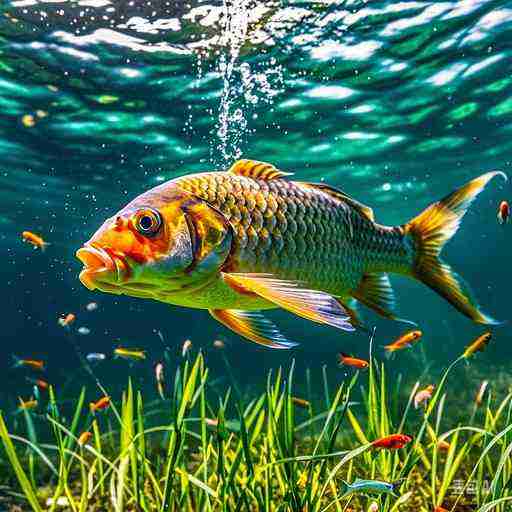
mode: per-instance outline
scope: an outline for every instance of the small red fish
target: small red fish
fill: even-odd
[[[97,401],[95,402],[91,402],[89,406],[92,413],[95,413],[96,411],[100,411],[104,410],[110,406],[111,402],[110,397],[108,396],[104,396]]]
[[[372,442],[372,446],[375,448],[378,448],[394,450],[403,448],[407,444],[412,441],[412,437],[406,434],[393,434],[378,439]]]
[[[448,509],[446,509],[440,506],[437,506],[434,508],[434,512],[449,512]]]
[[[43,391],[48,389],[49,385],[48,382],[45,381],[41,379],[34,379],[27,377],[27,381],[36,386],[37,386],[38,389]]]
[[[437,448],[439,451],[446,452],[450,449],[450,443],[444,440],[439,440],[437,444]]]
[[[361,359],[349,356],[349,355],[344,353],[340,353],[338,357],[340,366],[349,366],[358,369],[367,369],[369,365],[368,361]]]
[[[498,210],[497,216],[498,222],[501,226],[509,222],[508,221],[510,214],[510,209],[509,204],[507,201],[503,200],[500,204]]]

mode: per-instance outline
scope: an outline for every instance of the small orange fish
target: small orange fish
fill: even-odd
[[[390,353],[412,346],[413,343],[419,340],[422,336],[422,331],[418,330],[414,330],[406,333],[402,335],[390,344],[384,347],[387,352]]]
[[[310,403],[310,402],[304,399],[296,397],[291,397],[291,400],[293,404],[297,406],[305,409],[309,409],[311,404]]]
[[[450,443],[444,440],[439,440],[437,444],[437,449],[440,451],[446,452],[447,451],[450,449]]]
[[[47,242],[40,236],[30,231],[23,231],[22,233],[22,237],[23,241],[32,244],[34,248],[38,248],[42,250],[43,251],[45,251],[46,247],[51,244]]]
[[[75,321],[76,317],[76,315],[72,313],[69,313],[64,316],[59,318],[58,322],[61,327],[68,327]]]
[[[38,401],[32,398],[26,401],[25,401],[20,397],[18,397],[20,404],[18,407],[21,410],[30,410],[36,408],[38,405]]]
[[[89,406],[92,413],[95,413],[96,411],[100,411],[104,410],[110,406],[111,402],[110,397],[108,396],[104,396],[97,401],[95,402],[91,402]]]
[[[480,352],[484,351],[493,336],[490,332],[486,332],[474,340],[471,344],[466,347],[462,357],[466,358],[466,359],[470,357],[476,353],[476,352]]]
[[[412,441],[413,438],[411,436],[404,434],[393,434],[378,439],[372,442],[372,446],[375,448],[380,448],[394,450],[403,448],[407,444]]]
[[[475,403],[477,407],[481,405],[486,391],[489,383],[488,380],[484,380],[481,384],[475,397]]]
[[[40,360],[30,359],[21,359],[14,355],[13,356],[14,361],[13,368],[26,367],[36,370],[41,371],[45,371],[45,366],[44,361]]]
[[[338,364],[341,366],[349,366],[358,369],[367,369],[369,365],[368,361],[361,359],[349,356],[350,355],[341,352],[338,356]]]
[[[505,200],[500,203],[498,210],[497,217],[499,225],[503,225],[507,223],[510,215],[510,210],[509,203]]]
[[[434,508],[434,512],[449,512],[448,509],[446,509],[440,506],[437,506]]]
[[[421,405],[426,403],[432,396],[435,386],[433,385],[428,385],[428,386],[421,390],[417,392],[414,398],[414,405],[416,409]]]
[[[93,435],[92,433],[88,431],[85,431],[81,433],[77,440],[77,442],[79,446],[83,446],[87,444],[91,439]]]
[[[34,379],[27,377],[26,380],[37,387],[38,389],[43,391],[48,389],[49,385],[48,382],[45,381],[41,379]]]

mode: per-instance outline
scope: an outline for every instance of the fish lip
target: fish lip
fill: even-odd
[[[114,277],[114,281],[119,283],[120,274],[120,270],[114,258],[112,258],[106,250],[92,243],[88,243],[76,251],[76,257],[83,263],[84,267],[79,276],[80,282],[90,290],[98,288],[97,281],[103,277]]]

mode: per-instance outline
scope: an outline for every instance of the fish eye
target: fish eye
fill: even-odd
[[[154,209],[146,208],[147,209],[139,210],[135,215],[134,224],[138,232],[143,235],[148,236],[152,236],[158,233],[162,225],[162,222],[160,213]]]

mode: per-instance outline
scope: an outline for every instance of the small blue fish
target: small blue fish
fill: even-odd
[[[88,353],[86,357],[87,361],[92,363],[93,362],[98,362],[102,361],[106,359],[106,355],[102,353]]]
[[[378,480],[372,480],[356,479],[352,484],[342,480],[341,492],[341,496],[347,496],[351,494],[390,494],[396,496],[395,489],[397,484]]]

